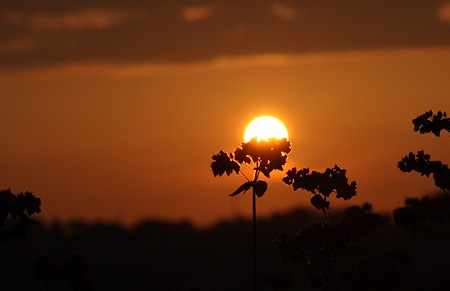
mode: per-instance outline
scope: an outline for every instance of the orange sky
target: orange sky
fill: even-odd
[[[434,190],[433,181],[415,174],[403,174],[395,166],[407,152],[424,149],[435,159],[450,162],[448,133],[439,138],[414,133],[411,120],[426,110],[450,110],[450,40],[440,36],[439,31],[450,33],[449,1],[432,1],[422,11],[418,1],[405,2],[417,8],[399,17],[399,28],[393,28],[384,39],[370,27],[360,34],[348,28],[352,24],[364,30],[355,14],[352,23],[337,17],[335,32],[358,41],[334,41],[323,26],[314,28],[323,33],[316,35],[302,32],[302,23],[316,15],[319,20],[339,8],[305,6],[303,10],[292,1],[278,2],[264,1],[275,25],[260,32],[251,32],[257,25],[263,5],[253,11],[255,18],[245,18],[242,14],[251,8],[205,1],[188,7],[171,4],[150,7],[148,11],[160,9],[169,15],[166,19],[153,19],[148,23],[185,33],[168,40],[163,31],[149,30],[149,34],[161,43],[158,50],[146,43],[148,54],[134,48],[140,41],[129,38],[132,31],[138,39],[143,33],[126,22],[146,20],[147,10],[139,9],[137,0],[131,8],[117,10],[117,5],[102,0],[99,7],[55,7],[46,11],[38,8],[6,7],[0,19],[15,29],[0,38],[0,113],[3,118],[0,129],[3,141],[0,145],[0,188],[10,188],[16,192],[29,190],[43,199],[42,216],[47,219],[62,218],[99,219],[132,222],[140,218],[188,219],[203,225],[223,218],[250,214],[250,196],[227,197],[244,181],[240,176],[214,178],[210,169],[211,156],[221,150],[232,151],[242,141],[245,125],[255,117],[265,114],[276,116],[287,125],[293,146],[286,169],[295,166],[323,170],[336,164],[347,169],[349,178],[357,181],[358,195],[348,203],[372,202],[378,211],[400,205],[405,197],[422,195]],[[293,191],[281,183],[281,173],[270,179],[268,193],[258,201],[259,214],[267,214],[309,204],[310,194]],[[251,42],[240,42],[225,33],[226,16],[238,8],[243,33],[263,34]],[[421,12],[425,15],[420,25],[425,25],[428,13],[434,17],[433,25],[408,28],[423,32],[428,38],[416,41],[398,32],[418,21],[407,21]],[[268,43],[279,33],[293,34],[296,30],[312,43],[306,48],[300,40],[277,39],[276,46]],[[130,46],[123,53],[111,46],[109,35],[123,35]],[[183,53],[183,46],[193,51],[202,39],[208,40],[199,51]],[[56,35],[69,31],[65,40],[55,44]],[[227,49],[211,43],[211,35],[216,35],[218,44],[228,44]],[[209,22],[215,17],[221,20],[208,30]],[[102,38],[91,46],[88,41],[97,35]],[[388,11],[385,18],[389,25],[393,18]],[[168,51],[163,48],[165,44],[174,48]],[[230,27],[237,23],[228,18]],[[379,4],[382,10],[389,4]],[[397,32],[398,44],[393,42]]]

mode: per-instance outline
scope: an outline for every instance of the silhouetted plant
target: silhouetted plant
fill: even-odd
[[[36,197],[30,192],[16,194],[12,193],[10,189],[0,190],[0,243],[6,243],[16,238],[20,238],[24,240],[26,244],[28,253],[32,262],[34,259],[30,243],[27,234],[30,225],[36,224],[38,223],[30,218],[33,214],[41,212],[40,206],[41,202],[40,198]]]
[[[414,230],[416,229],[428,221],[432,221],[439,224],[450,219],[450,205],[447,198],[442,196],[432,197],[426,196],[420,199],[416,198],[409,198],[405,199],[405,206],[395,209],[393,214],[395,223],[396,225],[409,228]]]
[[[302,189],[312,193],[313,195],[310,200],[312,205],[318,210],[322,210],[326,221],[328,221],[327,208],[328,210],[331,202],[326,199],[330,197],[331,193],[335,192],[337,198],[342,198],[346,200],[350,199],[356,195],[356,182],[348,183],[348,179],[346,176],[346,169],[341,169],[336,165],[332,168],[327,168],[323,173],[315,171],[310,172],[309,168],[305,168],[298,170],[294,167],[286,172],[286,176],[282,180],[288,185],[292,185],[295,192],[298,189]]]
[[[300,263],[305,277],[315,289],[326,290],[330,289],[333,290],[338,286],[338,280],[335,273],[335,266],[341,258],[352,257],[370,254],[368,250],[358,247],[352,245],[353,242],[368,234],[384,224],[380,214],[371,213],[371,205],[366,203],[362,207],[356,206],[351,206],[344,211],[341,221],[337,222],[317,222],[306,226],[297,232],[291,233],[281,233],[273,240],[273,244],[282,259],[294,263]]]
[[[267,140],[254,138],[248,142],[243,142],[235,149],[234,153],[229,154],[221,150],[218,154],[212,156],[211,168],[214,176],[221,176],[226,173],[228,177],[234,172],[237,174],[241,173],[247,181],[237,188],[230,196],[234,196],[252,189],[253,246],[254,252],[254,287],[256,290],[257,274],[256,235],[256,197],[260,198],[264,195],[268,186],[266,181],[260,179],[260,173],[269,178],[273,170],[282,170],[286,162],[287,156],[291,151],[291,143],[285,138],[281,139],[271,138]],[[241,164],[254,164],[254,173],[252,181],[241,171]]]
[[[432,132],[435,136],[439,137],[442,130],[446,130],[450,132],[450,118],[447,118],[446,112],[437,111],[439,112],[435,115],[433,115],[432,109],[430,111],[423,113],[425,114],[420,115],[412,121],[414,126],[414,131],[418,131],[422,134]]]
[[[415,155],[411,152],[400,161],[398,163],[398,168],[403,172],[408,172],[415,171],[428,177],[432,174],[436,185],[439,188],[447,195],[447,191],[450,191],[450,170],[448,166],[440,161],[434,161],[430,160],[431,156],[429,154],[425,154],[423,150],[421,150]],[[418,131],[422,134],[432,132],[435,136],[439,137],[442,130],[450,131],[450,120],[447,116],[446,112],[439,111],[435,116],[431,110],[419,116],[412,121],[414,126],[414,131]]]
[[[423,150],[421,150],[415,155],[411,152],[400,161],[398,163],[398,168],[403,172],[409,172],[414,171],[419,173],[428,177],[432,174],[436,186],[441,189],[446,193],[450,190],[450,170],[448,165],[444,164],[440,161],[434,161],[430,160],[431,155],[425,154]]]
[[[4,226],[8,216],[12,219],[17,223],[16,227],[21,226],[26,227],[32,222],[30,218],[33,214],[41,212],[40,206],[41,204],[41,200],[33,195],[31,192],[20,193],[16,195],[12,193],[10,189],[0,190],[0,227]]]
[[[38,223],[30,218],[32,215],[40,212],[41,200],[35,196],[30,192],[16,194],[12,193],[10,189],[5,190],[0,190],[0,243],[4,243],[16,238],[21,238],[25,240],[29,246],[27,235],[30,225]],[[29,247],[30,254],[31,256],[31,250]]]

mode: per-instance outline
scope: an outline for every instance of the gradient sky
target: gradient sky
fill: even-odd
[[[426,150],[435,159],[450,162],[450,153],[447,132],[440,138],[414,133],[411,120],[429,109],[450,111],[450,1],[427,0],[329,1],[180,1],[79,1],[63,2],[29,1],[5,1],[0,12],[0,125],[0,188],[10,188],[15,192],[30,191],[42,198],[43,219],[69,219],[74,218],[111,220],[129,223],[145,217],[175,220],[188,219],[201,225],[237,215],[249,215],[251,195],[228,197],[244,180],[238,176],[214,178],[210,168],[211,156],[221,150],[232,151],[242,140],[245,127],[253,118],[263,114],[276,116],[287,126],[293,146],[286,169],[295,166],[323,170],[336,164],[347,169],[349,178],[357,181],[358,195],[351,201],[332,205],[371,202],[377,210],[388,210],[401,205],[405,197],[420,196],[435,190],[432,180],[418,175],[401,173],[395,165],[409,151]],[[269,180],[269,191],[257,204],[261,215],[309,204],[310,194],[294,192],[280,181],[283,176],[280,172]]]

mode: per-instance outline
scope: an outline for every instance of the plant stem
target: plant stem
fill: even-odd
[[[239,171],[248,182],[250,182],[250,181],[246,175],[240,170]]]
[[[253,265],[254,279],[253,286],[255,291],[257,290],[257,280],[258,276],[257,271],[258,271],[257,262],[257,244],[256,223],[256,194],[254,188],[252,188],[252,210],[253,234]],[[254,182],[256,183],[256,180],[257,182],[259,176],[260,170],[255,170]],[[256,162],[256,168],[259,168],[259,164],[260,163]]]
[[[328,218],[328,215],[326,207],[323,207],[322,210],[324,214],[324,219],[327,224],[329,220]],[[324,200],[326,203],[326,198],[328,197],[324,196]]]
[[[254,290],[256,291],[257,289],[257,252],[256,248],[257,244],[256,237],[256,194],[254,190],[253,191],[252,199],[253,205],[253,257],[254,285]]]
[[[322,208],[322,210],[324,214],[324,219],[327,224],[329,220],[328,218],[328,214],[326,208]]]

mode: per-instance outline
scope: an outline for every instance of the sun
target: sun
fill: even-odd
[[[288,139],[288,133],[286,128],[283,123],[279,120],[273,117],[269,116],[262,116],[257,118],[250,122],[246,128],[244,136],[244,141],[247,142],[256,137],[258,141],[261,140],[267,140],[270,138],[275,138],[280,139],[284,138]]]

